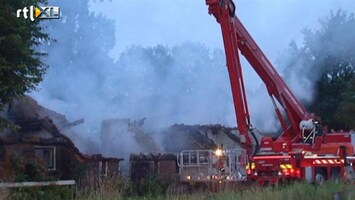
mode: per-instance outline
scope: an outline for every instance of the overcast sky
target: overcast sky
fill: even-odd
[[[91,2],[90,6],[90,10],[99,13],[101,12],[109,18],[115,20],[116,30],[116,43],[115,47],[110,54],[113,58],[117,59],[124,50],[131,45],[152,46],[159,44],[170,46],[178,45],[187,41],[201,43],[212,49],[217,48],[223,49],[223,45],[220,28],[213,16],[208,15],[208,8],[203,0],[122,0],[102,1],[96,0]],[[329,15],[331,10],[337,11],[340,7],[350,12],[355,12],[355,1],[351,0],[234,0],[237,8],[236,13],[248,30],[272,63],[285,50],[291,40],[295,40],[298,45],[302,45],[302,38],[301,29],[306,27],[315,28],[319,27],[319,19]],[[247,89],[252,91],[260,87],[261,81],[250,67],[244,67],[247,85]],[[248,84],[248,80],[256,80],[256,84]],[[242,61],[244,66],[246,61]]]
[[[205,0],[123,0],[101,1],[98,0],[91,2],[90,10],[104,13],[108,18],[116,20],[116,46],[111,55],[116,57],[129,46],[134,45],[150,46],[160,44],[171,46],[183,43],[184,41],[199,42],[211,48],[223,48],[220,28],[212,16],[208,15],[208,9],[205,4]],[[302,38],[300,31],[303,27],[309,27],[313,28],[318,26],[318,19],[328,15],[331,9],[335,10],[342,8],[351,12],[355,12],[355,1],[351,0],[234,0],[237,7],[237,15],[241,20],[255,39],[272,61],[274,61],[278,54],[286,48],[289,42],[293,39],[300,42]]]

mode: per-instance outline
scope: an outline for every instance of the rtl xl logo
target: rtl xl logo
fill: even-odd
[[[25,20],[26,19],[30,18],[31,21],[33,21],[38,18],[41,19],[59,19],[60,15],[60,8],[57,6],[45,6],[41,7],[29,6],[29,8],[27,7],[22,8],[24,9],[18,9],[17,12],[17,18],[21,18],[21,12]]]

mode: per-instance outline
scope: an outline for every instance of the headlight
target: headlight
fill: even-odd
[[[217,149],[215,152],[215,155],[218,156],[222,156],[223,155],[223,151],[221,149]]]

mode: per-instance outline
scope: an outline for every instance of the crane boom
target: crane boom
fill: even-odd
[[[301,103],[297,100],[281,77],[250,35],[239,19],[235,15],[235,6],[232,0],[206,0],[206,3],[209,7],[209,13],[214,15],[217,21],[221,26],[224,43],[227,62],[230,78],[238,126],[241,134],[247,136],[246,143],[251,142],[247,129],[250,125],[250,121],[242,75],[242,70],[239,58],[238,49],[245,57],[263,81],[274,104],[276,113],[279,119],[284,132],[277,140],[284,142],[294,142],[300,138],[301,140],[299,122],[313,118],[313,115],[309,114]],[[282,112],[274,101],[276,100],[280,104],[287,117],[286,119]]]
[[[242,72],[242,69],[238,52],[238,37],[235,33],[235,28],[232,23],[229,23],[228,19],[224,17],[220,17],[214,13],[219,13],[223,15],[227,10],[222,9],[218,6],[213,6],[220,1],[207,1],[207,4],[210,5],[209,10],[210,8],[209,14],[213,13],[223,28],[222,29],[223,39],[226,52],[227,67],[228,69],[231,86],[232,91],[236,117],[239,131],[241,135],[245,136],[245,140],[241,143],[250,155],[252,151],[252,142],[249,136],[250,122],[250,118],[247,103],[245,90]]]

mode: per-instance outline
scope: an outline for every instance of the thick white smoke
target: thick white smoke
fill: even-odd
[[[228,126],[236,126],[234,111],[219,26],[213,17],[208,15],[204,1],[190,1],[186,0],[172,1],[135,1],[90,2],[90,12],[87,7],[88,0],[79,0],[75,1],[49,1],[49,4],[60,5],[63,16],[61,20],[47,22],[51,36],[58,41],[46,47],[49,54],[45,61],[50,67],[44,81],[40,86],[40,91],[31,94],[43,105],[64,114],[71,120],[85,117],[85,124],[77,127],[79,133],[99,141],[101,120],[111,118],[126,118],[139,119],[147,116],[145,127],[149,128],[164,127],[177,123],[196,124],[213,124],[218,123]],[[315,2],[276,1],[236,1],[238,14],[272,62],[292,39],[300,40],[301,36],[299,32],[302,27],[315,25],[318,18],[325,16],[334,5],[334,1],[317,1],[321,7],[309,6]],[[249,105],[254,126],[266,132],[275,131],[278,127],[271,102],[259,79],[253,70],[243,62],[246,86],[248,91]],[[311,84],[306,80],[301,80],[296,77],[291,77],[289,83],[296,95],[309,101],[313,93],[303,89]],[[349,1],[340,1],[336,5],[350,5]],[[307,15],[300,15],[303,10]],[[104,16],[110,17],[111,21]]]

